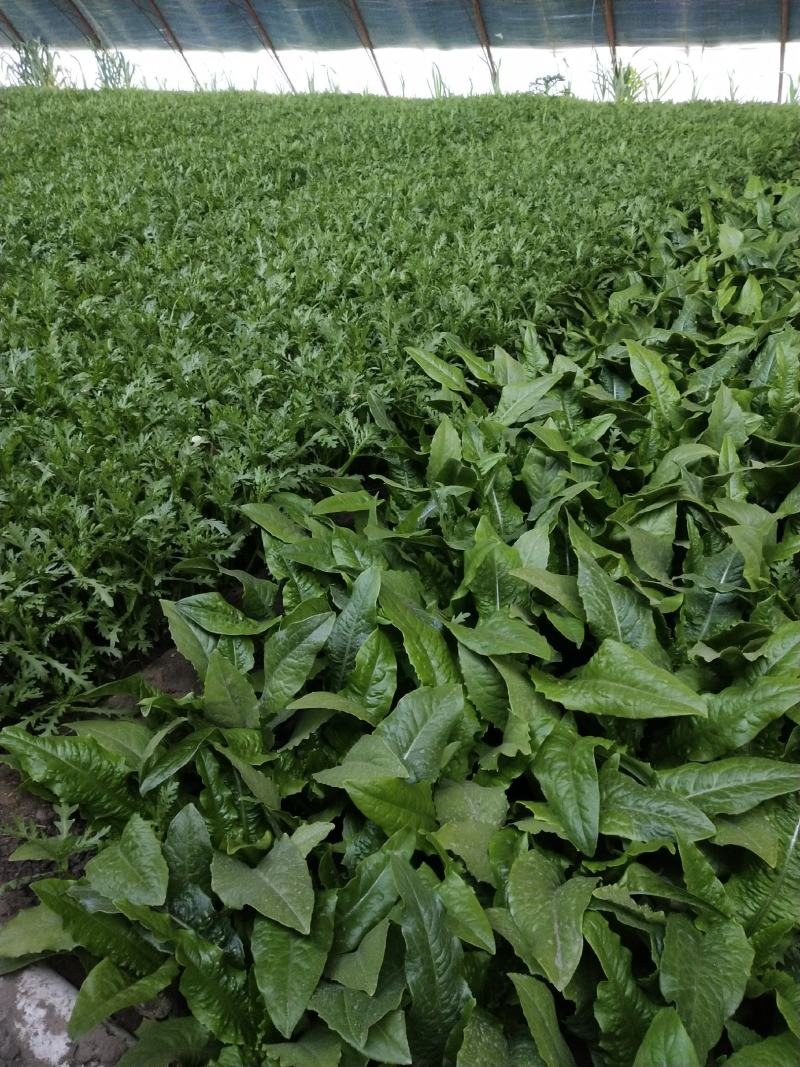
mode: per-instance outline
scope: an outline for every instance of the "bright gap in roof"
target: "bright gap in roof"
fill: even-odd
[[[663,82],[660,94],[663,99],[688,100],[695,96],[705,99],[776,100],[779,68],[779,47],[776,43],[706,47],[619,48],[619,60],[630,63],[649,80],[650,92],[655,92],[658,78]],[[376,58],[392,95],[415,97],[435,96],[445,92],[463,95],[493,91],[489,69],[481,49],[379,49]],[[541,49],[494,48],[501,92],[526,92],[537,87],[537,79],[560,74],[576,96],[595,98],[597,66],[610,64],[609,49],[580,48],[551,51]],[[382,92],[380,81],[368,54],[362,48],[332,52],[286,51],[279,54],[285,69],[298,91]],[[266,92],[288,91],[288,84],[268,53],[187,51],[185,56],[202,89],[256,89]],[[167,50],[129,50],[123,54],[136,65],[138,84],[151,88],[192,90],[192,74],[178,54]],[[77,87],[94,86],[97,70],[93,54],[89,50],[59,51],[60,62]],[[794,78],[800,75],[800,43],[789,43],[786,49],[786,73]],[[0,50],[0,82],[7,84],[6,62],[12,53]]]

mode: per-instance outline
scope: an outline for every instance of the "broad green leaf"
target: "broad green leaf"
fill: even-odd
[[[397,1064],[406,1065],[412,1063],[406,1027],[406,1016],[404,1011],[398,1009],[389,1013],[371,1027],[361,1050],[373,1062],[390,1065]]]
[[[312,509],[314,515],[323,515],[369,511],[376,507],[380,502],[378,498],[363,490],[348,492],[337,492],[317,502]]]
[[[457,735],[459,726],[469,719],[470,712],[464,698],[463,689],[459,684],[435,687],[421,687],[404,696],[393,710],[376,728],[373,736],[381,738],[408,769],[410,782],[437,779],[446,760],[445,755],[450,743]]]
[[[401,633],[406,653],[421,685],[426,686],[442,685],[459,681],[457,667],[441,632],[433,623],[429,615],[391,590],[384,583],[380,595],[381,608],[388,621]]]
[[[683,724],[677,735],[682,749],[688,758],[694,760],[710,760],[742,747],[754,738],[772,722],[779,718],[800,703],[800,683],[794,675],[774,675],[770,673],[757,678],[750,684],[736,684],[707,697],[708,717],[701,723]]]
[[[73,1040],[85,1034],[104,1019],[125,1008],[140,1005],[152,999],[168,985],[178,972],[178,966],[171,958],[150,975],[133,980],[119,969],[111,960],[105,959],[95,966],[86,977],[80,988],[69,1022],[69,1035]]]
[[[204,685],[203,706],[205,717],[213,723],[225,728],[252,728],[258,725],[258,708],[256,694],[244,674],[226,657],[218,649],[209,656]]]
[[[252,1043],[255,1036],[255,1005],[251,995],[247,972],[231,964],[219,947],[210,944],[191,931],[180,932],[176,956],[182,968],[179,988],[191,1013],[201,1025],[208,1029],[222,1042],[238,1045]]]
[[[357,867],[354,877],[339,891],[335,919],[335,929],[333,951],[338,954],[354,952],[368,933],[389,915],[397,900],[398,895],[389,864],[389,856],[384,852],[377,852],[365,858]]]
[[[335,622],[335,616],[331,611],[314,615],[289,624],[267,640],[264,650],[264,668],[265,684],[262,696],[262,704],[267,713],[275,716],[279,714],[305,683],[313,667],[317,655],[327,641]]]
[[[345,787],[351,799],[358,809],[388,834],[408,828],[424,831],[436,829],[435,814],[429,782],[420,781],[413,783],[395,778],[376,778],[358,782],[346,782]]]
[[[435,840],[440,846],[462,858],[473,877],[480,881],[491,883],[495,881],[489,857],[489,846],[497,830],[505,821],[508,808],[508,802],[503,788],[482,786],[472,781],[444,782],[436,789],[435,800],[436,816],[442,827],[435,833]]]
[[[460,940],[493,954],[495,950],[495,944],[491,926],[481,905],[474,891],[455,870],[450,869],[441,884],[437,886],[437,890],[445,905],[448,921],[453,931]]]
[[[13,763],[26,775],[65,803],[79,805],[85,813],[100,820],[117,821],[128,817],[134,811],[134,801],[127,784],[128,766],[120,755],[108,751],[93,738],[56,735],[31,735],[22,727],[8,727],[2,731],[2,746],[13,758]]]
[[[553,657],[553,651],[546,639],[531,626],[519,619],[511,618],[500,612],[481,617],[475,629],[460,624],[448,623],[447,627],[460,643],[476,654],[487,656],[500,656],[508,654],[527,654],[547,661]]]
[[[300,542],[306,539],[307,533],[275,505],[268,503],[252,503],[242,506],[241,511],[255,523],[264,529],[272,536],[285,543],[291,544]]]
[[[456,474],[462,458],[461,443],[460,437],[448,416],[444,414],[435,432],[431,441],[427,470],[427,479],[429,484],[441,483],[448,484],[451,477]]]
[[[208,658],[216,645],[216,636],[210,633],[185,616],[174,603],[164,600],[159,601],[163,613],[167,620],[171,638],[179,653],[192,664],[200,679],[204,678],[208,663]]]
[[[331,982],[321,981],[310,1000],[310,1008],[347,1042],[358,1049],[364,1049],[371,1028],[383,1018],[398,1008],[404,993],[404,984],[401,962],[392,954],[387,954],[375,995],[369,996],[363,992],[347,988]]]
[[[253,669],[255,664],[254,643],[249,637],[241,637],[221,636],[218,641],[216,650],[225,657],[239,670],[245,675]]]
[[[579,737],[564,726],[558,724],[546,738],[535,757],[534,772],[548,802],[563,824],[571,843],[588,857],[595,854],[599,824],[600,798],[597,771],[594,754],[599,739]]]
[[[258,621],[250,619],[216,592],[206,592],[197,594],[181,600],[174,604],[175,609],[191,622],[212,634],[236,636],[241,635],[253,635],[262,633],[273,624],[272,620]]]
[[[456,1062],[456,1067],[500,1067],[500,1065],[510,1064],[508,1044],[500,1022],[483,1009],[476,1007],[470,1016],[466,1026]]]
[[[347,676],[355,666],[357,652],[374,630],[376,621],[375,612],[381,579],[380,570],[376,567],[370,567],[361,573],[354,583],[349,601],[337,617],[329,635],[327,645],[332,665],[333,677],[333,688],[339,690],[344,684]]]
[[[313,773],[313,778],[322,784],[337,787],[346,787],[348,783],[372,782],[378,776],[386,779],[393,778],[408,779],[408,769],[388,742],[375,734],[363,735],[348,752],[341,764],[328,770]]]
[[[501,676],[490,660],[471,651],[464,645],[460,643],[458,649],[458,659],[468,698],[483,718],[498,726],[503,726],[507,719],[507,691]]]
[[[61,916],[43,904],[24,908],[6,921],[0,930],[0,958],[16,958],[33,954],[69,951],[75,947],[76,942],[66,929]]]
[[[775,796],[800,790],[800,766],[763,758],[742,756],[719,760],[706,764],[689,764],[659,773],[659,782],[661,787],[689,800],[707,815],[740,814]]]
[[[138,976],[150,975],[163,961],[163,956],[122,915],[97,911],[87,911],[76,898],[69,894],[76,884],[63,879],[43,879],[35,883],[34,890],[41,903],[60,916],[68,934],[93,956],[99,959],[108,957],[120,967]]]
[[[648,719],[677,716],[706,716],[706,700],[673,675],[657,667],[640,652],[614,640],[606,639],[589,662],[565,679],[559,679],[537,672],[534,679],[537,690],[549,699],[560,703],[566,708],[598,715],[608,715],[634,719]]]
[[[660,990],[665,999],[675,1005],[702,1064],[721,1036],[725,1020],[733,1015],[743,997],[753,959],[753,950],[739,924],[720,920],[704,933],[697,929],[687,915],[673,914],[668,919],[659,979]]]
[[[460,1020],[462,1012],[471,995],[463,974],[463,953],[458,939],[451,933],[446,920],[444,905],[433,890],[427,887],[418,874],[406,861],[392,856],[392,872],[403,906],[400,922],[406,947],[405,974],[412,1001],[408,1015],[413,1062],[420,1067],[438,1067],[442,1060],[448,1037]]]
[[[405,351],[429,377],[446,388],[458,392],[468,392],[467,386],[462,373],[459,369],[444,361],[429,351],[415,347],[408,346]]]
[[[636,380],[649,394],[653,409],[664,423],[670,424],[680,403],[680,395],[660,354],[633,341],[626,341],[631,370]]]
[[[541,1057],[546,1067],[575,1067],[575,1061],[561,1033],[556,1014],[553,996],[545,984],[536,978],[525,975],[509,974],[515,988],[529,1029]]]
[[[206,1061],[209,1053],[210,1034],[202,1025],[190,1016],[183,1016],[160,1021],[145,1019],[136,1031],[137,1043],[126,1051],[118,1062],[118,1067],[170,1067],[174,1062],[190,1067],[197,1067]]]
[[[729,1056],[725,1062],[725,1067],[790,1067],[800,1061],[800,1038],[787,1031],[779,1035],[774,1035],[756,1043],[748,1045]]]
[[[288,1043],[268,1044],[264,1046],[265,1053],[276,1060],[281,1067],[339,1067],[342,1050],[340,1038],[324,1025],[318,1025],[309,1029],[298,1039]]]
[[[698,1054],[675,1008],[663,1008],[654,1017],[637,1052],[633,1067],[702,1067]]]
[[[562,378],[562,373],[546,373],[528,381],[507,384],[503,387],[499,402],[494,412],[494,417],[506,427],[522,422],[540,413],[540,401]]]
[[[723,915],[730,916],[731,907],[725,892],[724,886],[717,876],[714,867],[699,846],[679,834],[678,841],[679,851],[684,872],[684,881],[689,892],[698,899],[703,901]]]
[[[578,550],[578,574],[577,585],[588,623],[595,637],[602,641],[609,638],[623,645],[636,648],[654,662],[663,665],[666,657],[659,643],[651,610],[642,596],[633,589],[612,579],[587,553]]]
[[[510,606],[525,607],[529,600],[529,591],[525,582],[514,575],[522,565],[522,560],[516,550],[506,543],[485,515],[480,520],[476,529],[474,546],[466,549],[463,556],[463,577],[455,598],[462,596],[466,592],[471,593],[480,616],[507,615]],[[504,534],[502,517],[495,514],[493,517],[499,528]]]
[[[665,789],[641,785],[632,778],[616,770],[611,760],[602,767],[599,777],[600,791],[600,833],[616,835],[633,840],[645,842],[658,839],[675,840],[679,833],[691,840],[707,838],[715,833],[714,825],[698,806]]]
[[[551,983],[559,990],[563,990],[571,979],[579,963],[583,948],[582,919],[598,879],[575,877],[564,880],[560,865],[543,853],[533,850],[520,856],[511,867],[508,886],[509,907],[514,920],[528,942],[532,953],[541,965]]]
[[[122,720],[120,721],[97,719],[81,721],[70,721],[69,727],[76,735],[93,737],[103,747],[109,751],[120,755],[129,767],[136,770],[140,767],[148,744],[152,738],[152,730],[142,722]]]
[[[695,567],[699,580],[695,585],[686,590],[680,618],[679,631],[687,646],[698,642],[707,642],[733,625],[741,617],[740,600],[737,590],[743,576],[744,562],[738,550],[732,545],[701,560]]]
[[[389,919],[384,919],[367,932],[356,949],[351,952],[339,955],[330,959],[326,971],[327,977],[351,989],[361,990],[371,996],[375,993],[386,950],[387,935],[389,930]]]
[[[213,855],[211,840],[205,821],[195,806],[191,803],[184,806],[175,816],[169,824],[163,845],[163,852],[169,871],[169,897],[173,897],[189,887],[197,887],[205,893],[211,892],[210,867]]]
[[[597,986],[594,1004],[594,1015],[601,1032],[599,1043],[612,1063],[630,1064],[658,1010],[640,988],[633,975],[631,954],[603,917],[597,911],[586,911],[583,923],[584,936],[597,957],[606,979]]]
[[[255,868],[248,867],[246,863],[223,853],[215,852],[211,869],[213,890],[227,907],[238,909],[249,906],[265,917],[304,934],[309,934],[314,906],[314,896],[311,878],[305,859],[296,845],[284,834]]]
[[[769,814],[769,805],[750,810],[740,815],[728,818],[717,816],[714,821],[717,829],[712,842],[721,846],[729,845],[744,848],[758,856],[768,866],[774,868],[778,862],[779,846],[779,833]]]
[[[161,851],[159,842],[150,825],[138,815],[134,815],[127,823],[118,841],[107,846],[86,865],[86,875],[94,889],[112,900],[123,900],[135,904],[159,906],[165,902],[168,882],[168,868]]]
[[[269,919],[261,918],[255,920],[251,940],[255,980],[272,1022],[285,1038],[290,1039],[322,975],[333,938],[333,916],[336,905],[335,894],[329,892],[319,896],[314,912],[309,934],[305,935]]]
[[[174,776],[185,766],[192,761],[214,732],[210,727],[194,731],[174,745],[168,747],[166,752],[160,755],[155,753],[151,759],[146,759],[141,769],[140,784],[140,792],[143,796]]]
[[[342,695],[358,704],[367,714],[368,721],[376,725],[389,710],[396,690],[397,678],[397,665],[394,650],[386,634],[381,629],[374,629],[356,652],[354,665],[345,682]]]
[[[514,577],[518,577],[532,587],[536,591],[544,594],[562,606],[571,614],[580,619],[584,619],[584,608],[579,593],[577,581],[573,576],[553,573],[549,570],[531,565],[527,565],[511,573]],[[519,552],[519,540],[516,547]]]

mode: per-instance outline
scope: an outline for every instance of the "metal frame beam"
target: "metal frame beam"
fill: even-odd
[[[497,69],[493,57],[487,30],[481,6],[480,0],[472,0],[472,11],[473,19],[478,37],[491,73],[493,85],[497,76]]]
[[[75,0],[61,0],[74,16],[83,34],[91,44],[94,49],[102,51],[105,46],[98,32],[89,20],[84,12]]]
[[[268,51],[277,65],[288,84],[293,94],[297,91],[284,67],[271,38],[262,20],[259,16],[251,0],[241,0],[256,34],[266,51]],[[235,5],[237,0],[230,0]]]
[[[349,0],[349,4],[362,45],[367,51],[372,61],[386,96],[390,95],[389,90],[376,57],[370,35],[362,16],[358,5],[357,0]]]
[[[617,46],[615,20],[613,0],[603,0],[603,13],[607,39],[611,54],[612,64],[616,65],[617,59]]]
[[[5,32],[15,43],[19,44],[23,43],[24,39],[21,33],[17,30],[15,26],[5,13],[0,10],[0,28],[3,28]]]
[[[195,86],[199,86],[199,82],[195,73],[186,57],[182,46],[162,12],[156,0],[143,0],[148,6],[154,16],[159,29],[170,45],[181,57],[192,77]],[[142,3],[138,0],[132,0],[135,6],[141,9]]]
[[[780,20],[780,35],[779,70],[777,100],[778,104],[782,103],[783,93],[785,58],[786,47],[789,29],[789,0],[779,0]]]

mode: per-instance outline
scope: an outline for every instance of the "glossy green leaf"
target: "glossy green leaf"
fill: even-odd
[[[575,1061],[561,1033],[557,1019],[553,997],[546,985],[536,978],[525,975],[509,974],[517,992],[524,1015],[537,1049],[546,1067],[574,1067]]]
[[[311,878],[306,862],[300,850],[288,837],[282,836],[254,869],[236,858],[217,852],[214,856],[211,867],[212,885],[215,892],[226,906],[237,909],[249,906],[268,919],[306,935],[310,932],[312,915],[314,908],[314,895]]]
[[[594,751],[598,743],[597,738],[581,738],[559,725],[546,737],[535,758],[534,771],[548,802],[563,824],[570,841],[587,856],[594,856],[599,828],[600,796]]]
[[[719,760],[706,764],[688,764],[659,773],[659,782],[661,787],[689,800],[707,815],[725,814],[730,815],[741,814],[771,798],[800,789],[800,766],[763,758],[742,756]]]
[[[168,869],[157,838],[151,826],[138,815],[134,815],[127,823],[118,841],[107,846],[86,865],[86,874],[92,886],[100,893],[112,900],[124,900],[134,904],[159,906],[165,902],[168,882]]]
[[[520,856],[511,867],[508,883],[508,898],[511,915],[530,946],[531,951],[544,970],[549,981],[559,990],[563,990],[571,979],[579,963],[583,948],[582,919],[597,880],[573,876],[565,881],[559,864],[542,852],[532,850]]]
[[[206,718],[214,724],[228,728],[254,728],[258,723],[258,706],[255,692],[244,674],[226,656],[216,649],[209,657],[204,686],[203,708]]]
[[[250,619],[216,592],[206,592],[197,594],[179,601],[174,605],[177,611],[191,622],[212,634],[227,635],[253,635],[262,633],[272,625],[272,620],[260,622]]]
[[[640,652],[614,640],[606,639],[590,661],[567,679],[557,679],[537,673],[534,680],[538,691],[548,698],[571,710],[634,719],[647,719],[680,716],[705,716],[707,712],[706,700],[668,672],[657,667]]]
[[[264,664],[265,684],[261,702],[266,712],[273,715],[278,714],[303,686],[311,671],[318,653],[323,648],[334,626],[335,617],[333,613],[328,612],[313,615],[290,624],[267,640],[264,650]]]
[[[427,887],[418,874],[402,859],[392,857],[392,872],[403,906],[400,922],[406,947],[405,974],[412,1001],[408,1016],[413,1064],[433,1067],[441,1062],[449,1034],[457,1024],[470,995],[463,973],[463,953],[459,942],[447,925],[444,905],[433,890]]]
[[[251,941],[255,979],[271,1021],[285,1038],[289,1039],[305,1010],[322,975],[333,938],[333,917],[336,904],[335,893],[322,894],[317,901],[308,935],[304,935],[286,926],[266,918],[255,919]]]
[[[672,1008],[663,1008],[655,1016],[637,1052],[633,1067],[702,1067],[698,1054],[677,1012]]]
[[[720,1038],[725,1020],[732,1016],[742,999],[753,958],[753,950],[742,928],[737,923],[721,921],[711,926],[705,933],[697,929],[686,915],[671,915],[668,920],[659,980],[661,992],[665,999],[674,1004],[702,1063]]]
[[[108,958],[98,964],[89,972],[80,989],[69,1022],[69,1035],[73,1040],[85,1034],[104,1019],[122,1009],[142,1004],[152,999],[168,985],[179,971],[175,960],[168,960],[151,975],[134,980],[125,974]]]

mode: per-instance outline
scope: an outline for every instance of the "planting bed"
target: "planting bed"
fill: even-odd
[[[109,1014],[159,1001],[173,1012],[143,1020],[123,1067],[178,1064],[224,1067],[786,1067],[800,1061],[800,295],[800,206],[794,109],[709,106],[616,108],[545,99],[391,102],[362,100],[9,94],[0,103],[19,140],[5,155],[9,359],[3,396],[12,408],[4,486],[11,515],[5,619],[10,715],[0,745],[28,790],[58,804],[60,836],[23,832],[22,860],[49,854],[56,864],[31,887],[37,901],[0,930],[0,957],[6,970],[41,957],[77,959],[86,974],[69,1025],[76,1039]],[[157,671],[104,683],[110,649],[129,655],[167,631],[175,647]],[[51,163],[51,187],[23,161],[23,149],[56,114],[73,116],[62,143],[37,149]],[[182,684],[168,684],[179,653],[186,660]]]

